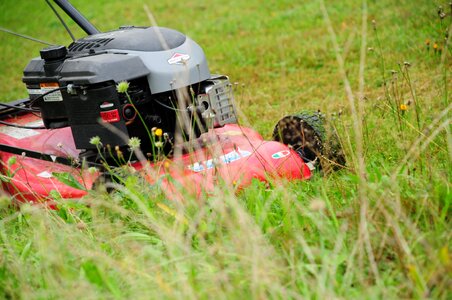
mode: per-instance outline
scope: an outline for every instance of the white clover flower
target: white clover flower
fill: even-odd
[[[131,150],[134,150],[139,148],[141,144],[141,142],[139,138],[137,137],[131,137],[129,140],[128,145]]]

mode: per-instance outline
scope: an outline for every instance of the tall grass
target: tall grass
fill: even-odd
[[[197,198],[186,192],[183,201],[171,201],[158,184],[151,185],[138,173],[130,173],[111,195],[101,188],[78,201],[66,201],[54,193],[58,211],[27,204],[14,208],[8,195],[2,195],[0,204],[0,298],[193,298],[292,298],[296,299],[365,298],[425,298],[448,299],[451,295],[451,254],[450,194],[452,139],[450,129],[450,106],[448,101],[450,58],[449,39],[443,42],[441,54],[426,49],[423,38],[416,50],[408,51],[398,44],[399,54],[392,53],[390,41],[412,45],[404,36],[392,36],[397,29],[396,20],[382,24],[385,16],[377,1],[360,2],[359,15],[352,31],[359,32],[359,43],[350,42],[351,52],[344,54],[344,33],[337,24],[351,11],[322,1],[305,4],[303,8],[315,7],[311,12],[321,19],[318,24],[325,36],[326,54],[314,54],[323,57],[325,66],[316,71],[333,70],[327,80],[343,82],[317,87],[314,95],[333,89],[340,104],[332,104],[328,113],[341,109],[330,122],[338,132],[347,157],[348,167],[324,177],[318,174],[308,182],[255,182],[238,194],[229,186],[219,183],[213,193]],[[426,31],[439,40],[452,27],[449,20],[436,18],[436,6],[422,3],[421,9],[429,8],[433,13],[420,19],[436,30]],[[263,84],[272,84],[268,79],[254,92],[252,82],[239,93],[239,104],[252,103],[256,94],[265,99],[268,92]],[[252,122],[260,111],[243,107],[243,112]],[[356,0],[343,4],[355,7],[353,13],[358,14]],[[292,12],[275,8],[283,17]],[[260,130],[271,126],[258,122]],[[399,7],[391,7],[397,11],[406,11]],[[275,91],[286,91],[279,86]],[[367,30],[372,23],[374,30]]]

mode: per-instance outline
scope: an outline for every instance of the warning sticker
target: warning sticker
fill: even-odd
[[[40,133],[36,130],[30,129],[19,128],[7,126],[1,126],[0,129],[0,133],[4,134],[16,139],[22,139],[37,135]]]
[[[37,119],[39,120],[32,121],[25,124],[26,126],[35,127],[44,126],[43,120],[41,119]]]
[[[48,94],[49,95],[44,96],[44,101],[47,102],[52,102],[63,101],[63,97],[62,96],[61,91],[58,90],[53,92]],[[59,88],[59,84],[57,83],[40,83],[41,93],[42,94],[52,91]]]
[[[250,152],[245,150],[242,150],[239,148],[217,158],[213,158],[205,161],[199,162],[197,162],[193,164],[188,166],[188,170],[189,169],[195,172],[199,172],[214,168],[217,165],[222,163],[225,164],[229,164],[236,161],[249,156],[253,153]]]
[[[39,134],[39,131],[31,129],[20,128],[9,126],[1,126],[0,129],[0,133],[19,140],[22,139],[34,136]],[[42,120],[36,120],[23,125],[34,127],[43,126],[43,124]]]
[[[27,89],[27,90],[30,96],[31,95],[41,95],[42,93],[41,89]]]

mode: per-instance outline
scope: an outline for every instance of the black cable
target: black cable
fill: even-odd
[[[48,0],[45,0],[55,14],[62,24],[70,36],[73,41],[75,42],[75,40],[76,40],[74,36],[62,18],[51,4]]]
[[[46,129],[46,127],[42,126],[30,126],[20,125],[3,121],[0,121],[0,125],[1,124],[12,127],[26,129],[38,129],[36,130],[42,129]],[[29,103],[29,107],[32,107],[33,103],[49,94],[50,94],[54,92],[66,89],[68,87],[61,87],[54,89],[38,96]],[[15,106],[9,105],[2,103],[0,103],[0,105],[17,109],[25,109]],[[38,111],[39,113],[39,110],[35,110],[31,108],[28,108],[27,111],[37,112]]]
[[[38,129],[38,130],[42,129],[46,129],[46,127],[42,126],[29,126],[16,124],[2,121],[0,121],[0,125],[1,124],[12,127],[24,129]]]
[[[37,109],[29,108],[25,107],[21,107],[17,106],[4,103],[0,103],[0,106],[2,106],[10,108],[24,111],[33,112],[39,112],[39,110]]]
[[[37,39],[26,35],[20,34],[8,29],[1,27],[0,26],[0,31],[2,31],[19,37],[30,40],[36,42],[51,46],[52,46],[56,45],[54,44]]]
[[[153,99],[153,101],[154,101],[160,105],[161,106],[167,108],[171,110],[185,112],[187,112],[187,109],[183,110],[185,109],[174,108],[176,107],[171,107],[167,105],[162,103],[156,99]]]

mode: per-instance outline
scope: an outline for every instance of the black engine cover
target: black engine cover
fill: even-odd
[[[106,86],[92,86],[85,90],[80,94],[73,95],[63,92],[66,107],[69,118],[69,124],[71,128],[75,143],[77,149],[88,149],[96,147],[90,143],[90,139],[95,136],[99,136],[103,145],[109,145],[113,146],[126,144],[128,142],[124,140],[124,134],[127,134],[127,130],[122,113],[122,108],[118,96],[115,85],[111,84]]]

